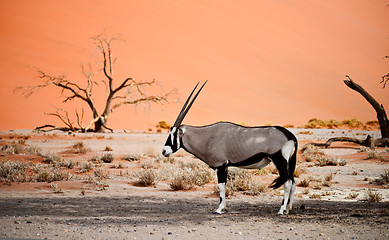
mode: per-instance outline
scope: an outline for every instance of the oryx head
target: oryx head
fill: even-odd
[[[173,153],[180,149],[181,145],[181,139],[182,131],[180,128],[182,122],[184,118],[188,112],[200,92],[207,82],[207,80],[194,96],[192,100],[190,100],[195,91],[199,84],[198,82],[197,84],[189,96],[179,114],[174,124],[171,128],[167,139],[162,151],[162,154],[166,157],[170,156]]]

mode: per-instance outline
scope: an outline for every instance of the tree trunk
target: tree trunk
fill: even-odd
[[[94,124],[94,132],[104,132],[103,126],[105,124],[103,123],[101,118],[99,118]]]
[[[349,76],[345,76],[350,80],[344,80],[344,83],[350,88],[356,91],[362,95],[370,104],[375,110],[377,114],[377,118],[379,122],[381,134],[382,139],[383,138],[389,138],[389,122],[384,108],[382,104],[380,104],[365,90],[359,85],[354,82]]]

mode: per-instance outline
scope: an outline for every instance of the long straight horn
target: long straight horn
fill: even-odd
[[[191,101],[190,100],[198,85],[200,84],[198,82],[197,84],[189,96],[179,114],[173,126],[175,127],[179,127],[181,124],[186,115],[193,104],[195,100],[207,82],[207,80],[201,87]],[[190,103],[188,102],[190,101]],[[189,103],[189,106],[188,104]]]

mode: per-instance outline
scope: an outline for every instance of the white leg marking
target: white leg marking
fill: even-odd
[[[294,181],[292,185],[291,190],[289,196],[289,202],[287,206],[287,210],[288,212],[292,209],[292,205],[294,200],[294,195],[296,187],[296,182]]]
[[[220,193],[220,202],[219,206],[217,210],[215,210],[215,213],[220,214],[222,214],[224,212],[226,205],[226,201],[225,197],[226,191],[226,183],[219,183],[218,186]]]
[[[282,148],[281,152],[283,157],[288,161],[289,161],[289,159],[292,154],[294,147],[294,141],[291,140],[287,142]]]
[[[287,210],[287,206],[291,190],[292,186],[292,182],[293,181],[289,180],[284,184],[284,196],[283,203],[278,213],[278,215],[288,214],[290,212]]]

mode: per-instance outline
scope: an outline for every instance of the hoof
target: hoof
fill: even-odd
[[[277,216],[288,215],[289,213],[289,211],[287,210],[283,210],[285,211],[279,212],[278,211]]]
[[[224,209],[221,210],[218,209],[214,211],[213,214],[217,214],[220,215],[226,212],[228,210]]]

